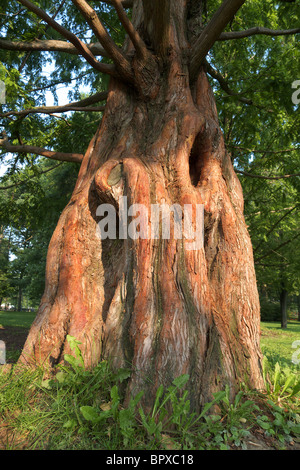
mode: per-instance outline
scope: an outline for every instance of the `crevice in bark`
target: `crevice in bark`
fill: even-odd
[[[201,174],[201,172],[203,164],[201,156],[202,149],[203,137],[201,133],[199,133],[196,137],[190,153],[189,160],[189,171],[191,182],[193,186],[197,187],[198,184],[200,180]]]

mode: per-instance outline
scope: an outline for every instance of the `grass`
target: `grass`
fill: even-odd
[[[36,315],[36,312],[28,312],[22,311],[24,312],[6,311],[0,311],[0,327],[13,327],[24,328],[29,329]]]
[[[293,448],[300,443],[300,388],[299,377],[300,365],[292,364],[292,354],[297,350],[292,348],[293,341],[300,340],[300,326],[296,322],[288,325],[287,330],[281,330],[278,324],[262,323],[262,349],[268,361],[264,363],[264,376],[267,386],[264,394],[247,390],[243,383],[233,402],[229,398],[229,391],[227,387],[214,395],[214,399],[204,407],[200,415],[192,414],[185,386],[189,376],[178,377],[168,389],[158,388],[155,402],[151,411],[146,414],[142,405],[142,393],[133,398],[126,407],[122,405],[124,385],[130,376],[130,370],[113,371],[104,360],[92,370],[85,370],[79,344],[72,336],[68,338],[73,354],[65,356],[66,364],[58,367],[56,376],[51,376],[44,368],[30,370],[15,366],[8,371],[0,370],[0,449],[97,450],[181,450],[207,450],[246,449],[257,435],[259,444],[269,442],[273,447],[280,449]]]
[[[283,367],[295,368],[292,361],[293,355],[295,359],[300,361],[300,322],[294,321],[290,321],[288,324],[287,329],[281,329],[280,323],[274,322],[261,322],[261,348],[264,355],[273,363],[277,362]],[[299,340],[299,343],[294,343]],[[296,353],[299,349],[299,354]],[[300,370],[299,365],[297,370]]]

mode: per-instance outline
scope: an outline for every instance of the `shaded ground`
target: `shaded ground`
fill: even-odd
[[[6,351],[6,363],[14,363],[18,358],[21,352],[29,332],[29,328],[25,328],[12,326],[6,326],[4,327],[0,325],[0,340],[5,341]]]

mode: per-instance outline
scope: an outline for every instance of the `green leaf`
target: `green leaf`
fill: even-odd
[[[88,421],[95,423],[99,421],[101,419],[98,412],[94,407],[90,406],[83,406],[79,408],[84,418]]]
[[[63,424],[63,428],[67,429],[74,428],[77,424],[76,420],[74,419],[70,419],[68,420]]]
[[[62,384],[64,381],[65,383],[66,377],[67,379],[67,374],[62,371],[59,371],[56,375],[55,377],[58,382]]]
[[[174,381],[172,382],[176,387],[180,389],[187,383],[189,379],[189,375],[188,374],[184,374],[174,379]]]
[[[282,389],[281,388],[281,392],[280,395],[282,396],[287,389],[292,385],[295,380],[295,376],[294,374],[290,374],[287,378]]]
[[[52,387],[52,383],[53,383],[51,379],[45,379],[47,380],[43,380],[41,383],[41,386],[46,389],[51,389]]]
[[[126,380],[131,376],[131,372],[130,369],[119,369],[115,375],[114,374],[114,379],[115,381],[119,381],[121,383]]]
[[[113,402],[119,402],[119,396],[118,387],[115,385],[114,385],[111,390],[111,397]]]
[[[275,370],[274,377],[273,381],[274,381],[273,387],[273,391],[276,393],[279,392],[280,386],[280,380],[279,382],[281,372],[281,368],[278,362],[277,362],[275,366]]]
[[[157,390],[156,395],[155,401],[153,407],[152,414],[152,418],[156,414],[159,407],[160,398],[162,397],[164,390],[163,385],[160,385]]]
[[[291,397],[292,397],[296,395],[300,392],[300,380],[293,388],[292,393],[288,396]]]
[[[71,355],[67,354],[65,354],[64,357],[65,360],[75,368],[73,369],[75,369],[82,366],[82,361],[79,359]]]

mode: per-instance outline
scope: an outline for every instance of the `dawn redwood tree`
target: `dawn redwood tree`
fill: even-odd
[[[114,7],[127,34],[123,47],[119,49],[89,1],[71,0],[99,41],[92,44],[86,43],[39,7],[28,0],[19,0],[20,4],[61,35],[61,40],[12,41],[6,38],[0,40],[0,47],[7,50],[64,52],[81,55],[95,70],[110,77],[108,90],[59,110],[80,109],[107,98],[102,121],[84,156],[10,144],[5,134],[1,142],[8,151],[29,152],[61,160],[81,163],[77,182],[69,203],[61,215],[48,249],[45,290],[37,316],[30,331],[20,360],[26,363],[48,362],[53,366],[62,361],[69,349],[67,334],[80,339],[86,365],[92,365],[101,359],[108,359],[116,367],[131,366],[132,372],[127,388],[127,396],[145,390],[145,405],[151,406],[158,385],[169,386],[174,378],[182,374],[189,374],[188,388],[193,409],[197,409],[227,384],[233,394],[241,381],[256,389],[262,387],[260,346],[260,313],[251,243],[244,219],[242,189],[225,146],[213,93],[208,81],[206,57],[216,41],[258,34],[286,34],[299,31],[271,31],[261,28],[245,31],[223,32],[246,0],[224,0],[207,22],[201,22],[206,1],[196,0],[113,0],[105,2]],[[204,204],[204,248],[196,250],[187,249],[187,240],[146,238],[106,240],[99,237],[97,207],[108,202],[118,210],[121,195],[128,197],[128,205],[142,204],[150,210],[151,204]],[[52,113],[58,109],[36,108],[17,112],[24,115],[34,112]],[[131,18],[126,12],[126,7],[132,7]],[[111,60],[98,61],[97,55]]]

